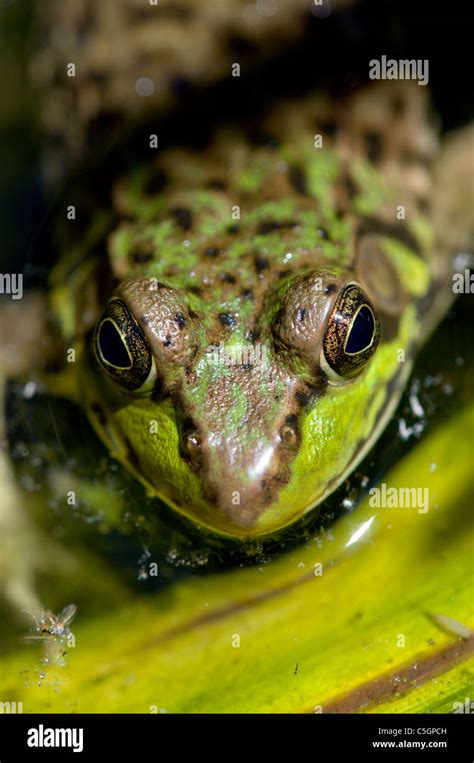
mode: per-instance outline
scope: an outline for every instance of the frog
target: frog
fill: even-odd
[[[358,87],[341,96],[323,90],[273,102],[255,125],[217,125],[208,147],[162,146],[153,132],[145,161],[131,161],[108,185],[107,202],[78,233],[67,219],[54,224],[59,259],[52,272],[44,315],[33,321],[42,337],[57,331],[60,339],[43,353],[61,372],[43,380],[48,389],[80,404],[111,455],[141,483],[160,513],[162,502],[208,538],[224,538],[236,543],[271,537],[318,511],[374,446],[395,411],[418,352],[453,300],[450,278],[456,256],[473,246],[469,209],[469,156],[473,155],[471,127],[441,141],[426,89],[413,82],[389,81]],[[61,133],[70,152],[83,156],[101,110],[105,58],[87,46],[87,35],[77,34],[75,14],[60,12],[51,50],[58,45],[55,64],[64,65],[64,40],[78,42],[78,60],[87,48],[92,61],[73,102],[70,88],[40,52],[34,72],[60,91],[59,108],[44,110],[55,141]],[[170,106],[169,78],[155,78],[156,93],[147,101],[106,88],[115,112],[121,106],[124,120],[134,111]],[[274,18],[290,37],[299,33],[299,14]],[[274,33],[267,26],[245,31],[268,47]],[[104,41],[111,17],[96,15],[98,39]],[[191,76],[181,60],[176,52],[177,72]],[[205,47],[200,71],[211,71]],[[225,59],[212,76],[218,78],[230,62]],[[230,14],[241,34],[242,20]],[[80,2],[82,15],[92,5]],[[173,29],[183,21],[172,18]]]
[[[259,137],[250,130],[219,127],[205,151],[179,147],[149,153],[152,157],[116,179],[111,194],[113,221],[63,259],[53,272],[51,297],[67,347],[75,347],[74,393],[108,450],[146,489],[195,526],[212,535],[246,541],[275,534],[313,512],[345,480],[374,445],[395,410],[419,349],[453,299],[449,276],[455,254],[461,252],[465,227],[445,225],[438,195],[432,165],[439,149],[436,127],[429,118],[429,97],[416,83],[373,83],[342,101],[321,93],[274,105],[259,123]],[[468,143],[464,134],[450,153],[466,152]]]
[[[420,349],[452,302],[451,273],[459,270],[472,243],[471,188],[472,129],[443,137],[430,111],[427,87],[393,81],[354,86],[336,96],[329,88],[287,99],[273,89],[268,107],[226,126],[218,104],[209,144],[190,147],[163,137],[160,112],[187,82],[217,81],[236,60],[249,64],[241,50],[254,44],[257,57],[276,53],[285,34],[296,41],[306,0],[287,2],[258,24],[249,17],[250,3],[226,0],[216,15],[214,0],[122,1],[46,0],[40,4],[45,43],[32,68],[43,84],[42,119],[51,141],[43,168],[55,178],[61,174],[64,152],[74,155],[85,172],[83,192],[60,193],[58,214],[48,224],[57,258],[45,293],[10,302],[0,321],[0,398],[21,398],[20,412],[42,420],[46,409],[58,443],[68,426],[82,456],[98,452],[101,465],[80,483],[81,466],[67,454],[64,477],[45,457],[47,449],[29,450],[27,469],[38,453],[48,486],[57,490],[55,502],[36,492],[36,480],[21,484],[22,464],[12,435],[12,460],[0,459],[3,490],[0,505],[0,609],[6,598],[30,629],[29,643],[48,648],[38,670],[40,682],[58,662],[69,685],[75,679],[63,664],[63,639],[77,610],[78,638],[86,674],[94,661],[103,680],[102,648],[113,630],[131,655],[126,622],[141,633],[136,655],[165,628],[164,659],[170,664],[169,617],[180,620],[179,600],[191,606],[183,611],[184,629],[242,610],[274,595],[269,578],[294,598],[292,569],[298,569],[296,583],[318,579],[319,558],[329,568],[341,561],[341,591],[332,575],[310,593],[315,622],[321,622],[319,602],[352,600],[352,612],[339,611],[344,627],[368,608],[364,582],[375,573],[367,556],[361,560],[362,601],[343,592],[354,573],[351,554],[369,541],[372,550],[389,535],[399,518],[363,513],[363,499],[351,515],[352,488],[385,463],[385,442],[399,422],[394,414]],[[110,163],[98,178],[107,191],[101,205],[95,202],[96,177],[87,174],[86,156],[107,150],[112,118],[126,123],[146,112],[152,123],[145,159],[134,160],[135,139],[124,140],[122,169],[112,177]],[[223,548],[237,549],[237,564],[254,566],[255,579],[244,577],[242,597],[231,602],[235,576],[219,557],[215,602],[200,580],[187,592],[170,585],[163,598],[150,596],[151,567],[159,568],[157,587],[179,578],[165,566],[185,566],[210,577]],[[138,566],[123,537],[139,527],[141,509],[157,513],[139,540],[138,580],[129,584],[127,563]],[[92,623],[97,652],[88,652],[87,618],[103,610],[108,624]],[[431,554],[445,542],[445,519],[437,517],[443,537],[437,548],[421,522],[423,542]],[[340,499],[345,516],[328,526],[323,513]],[[288,623],[308,628],[303,598]],[[182,528],[187,544],[176,548],[167,523]],[[4,617],[2,648],[19,635]],[[118,476],[137,481],[132,495],[118,489]],[[428,466],[425,449],[409,470],[422,473]],[[95,428],[83,442],[82,410]],[[144,97],[141,79],[148,74],[156,91]],[[77,79],[64,77],[65,62],[76,62]],[[340,533],[338,552],[318,553]],[[87,498],[95,492],[97,511],[88,517]],[[372,472],[358,470],[379,449]],[[12,388],[3,386],[2,374],[22,380]],[[406,603],[417,612],[424,589]],[[279,572],[273,562],[284,554],[288,565]],[[386,652],[371,676],[387,668]],[[195,103],[192,118],[191,132],[201,115]],[[72,489],[77,490],[78,508],[68,503]],[[95,480],[108,470],[102,493]],[[146,617],[135,619],[134,599]],[[178,659],[172,674],[186,676]],[[392,596],[398,617],[404,603]],[[381,613],[373,599],[370,620]],[[436,471],[437,446],[428,465]],[[460,516],[451,514],[450,527],[458,526]],[[333,0],[334,11],[350,2]],[[470,634],[460,624],[456,636]],[[254,5],[269,10],[270,0]]]

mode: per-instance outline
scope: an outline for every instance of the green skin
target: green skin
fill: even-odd
[[[74,333],[81,359],[78,377],[81,398],[95,427],[112,452],[154,494],[200,526],[225,536],[248,538],[279,531],[315,507],[342,482],[373,445],[394,410],[410,370],[416,349],[441,312],[436,296],[440,289],[439,269],[434,277],[432,228],[404,176],[389,186],[383,164],[355,146],[349,161],[337,142],[314,147],[314,121],[329,105],[313,98],[301,103],[301,120],[287,125],[278,113],[269,119],[269,128],[279,141],[278,146],[253,146],[243,135],[220,133],[205,154],[170,149],[145,167],[135,167],[113,190],[119,221],[105,243],[99,231],[93,247],[107,249],[111,276],[110,296],[120,299],[141,329],[151,364],[150,378],[137,390],[126,389],[101,354],[98,338],[106,301],[92,298],[89,311],[95,322]],[[351,374],[339,374],[327,340],[340,322],[340,299],[348,284],[357,284],[381,329],[380,342],[375,335],[364,357],[355,358]],[[63,286],[52,293],[64,327],[77,323],[78,295],[91,280],[91,262],[74,281],[74,297],[66,306]],[[231,352],[253,348],[258,361],[244,362]],[[221,344],[233,362],[212,361],[214,348]],[[166,183],[160,191],[149,190],[157,172],[166,173]],[[349,331],[358,310],[351,307],[345,326]],[[399,204],[406,206],[406,220],[396,219]],[[116,327],[127,343],[126,331],[117,321]]]

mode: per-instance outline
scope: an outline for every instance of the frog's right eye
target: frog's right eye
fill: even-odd
[[[347,379],[358,374],[367,364],[374,354],[379,344],[381,331],[380,322],[374,307],[358,284],[350,283],[341,291],[329,319],[324,336],[321,361],[325,362],[327,376],[332,379]]]
[[[150,346],[144,334],[133,315],[122,300],[112,299],[96,324],[93,341],[95,354],[98,362],[103,371],[117,383],[126,389],[145,393],[153,389],[156,377],[156,370]]]

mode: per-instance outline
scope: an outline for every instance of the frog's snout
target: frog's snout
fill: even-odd
[[[263,394],[261,387],[262,380],[258,373],[247,369],[236,369],[215,379],[209,390],[204,393],[199,406],[183,423],[180,434],[180,453],[200,479],[208,509],[222,529],[241,535],[251,532],[261,517],[276,502],[279,492],[289,481],[291,464],[299,448],[298,418],[292,403],[291,384],[281,383],[279,399]]]
[[[231,442],[213,448],[211,437],[202,442],[194,434],[187,437],[187,447],[191,449],[194,458],[199,464],[204,490],[219,523],[238,533],[250,530],[256,525],[260,517],[276,501],[279,491],[289,481],[289,464],[294,454],[297,437],[295,433],[289,436],[289,429],[285,424],[282,428],[283,437],[278,431],[272,441],[266,438],[264,443],[259,443],[236,446]]]

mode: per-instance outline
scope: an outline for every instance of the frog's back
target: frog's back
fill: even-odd
[[[110,291],[121,280],[152,277],[190,291],[212,306],[217,321],[222,314],[229,315],[228,326],[238,329],[237,315],[258,310],[267,292],[294,273],[324,266],[352,269],[355,276],[368,281],[391,316],[401,311],[407,299],[417,301],[440,288],[450,265],[450,246],[432,222],[432,162],[438,147],[437,130],[430,116],[427,92],[411,82],[368,86],[345,98],[319,94],[278,104],[249,129],[219,128],[206,150],[167,147],[150,148],[148,161],[134,165],[110,186],[110,203],[114,222],[106,227],[107,241],[93,238],[93,249],[108,260]],[[77,268],[88,250],[72,246]],[[104,299],[104,284],[102,280],[97,310]],[[98,316],[92,311],[85,331]]]

